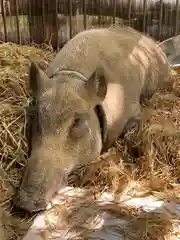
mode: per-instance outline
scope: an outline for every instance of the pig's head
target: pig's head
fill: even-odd
[[[47,204],[55,193],[62,187],[65,182],[66,177],[74,167],[80,164],[85,164],[93,160],[98,157],[102,149],[102,145],[106,135],[106,119],[100,103],[104,100],[107,90],[105,79],[97,78],[94,73],[87,81],[83,80],[75,72],[70,74],[64,74],[60,72],[51,79],[33,62],[30,67],[29,80],[29,84],[32,91],[33,101],[33,114],[28,120],[30,124],[27,130],[27,135],[29,146],[29,156],[20,188],[18,191],[15,202],[16,206],[31,212],[37,211],[45,209]]]

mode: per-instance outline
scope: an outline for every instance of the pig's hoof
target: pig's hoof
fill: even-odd
[[[121,138],[125,136],[125,134],[132,131],[137,133],[139,131],[140,125],[140,118],[134,117],[132,118],[130,118],[127,122],[120,135]]]

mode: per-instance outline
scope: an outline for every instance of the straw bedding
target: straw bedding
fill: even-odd
[[[135,129],[129,133],[122,139],[118,140],[114,147],[107,153],[102,156],[96,161],[86,166],[82,166],[74,171],[69,178],[69,184],[81,186],[85,188],[92,188],[95,197],[98,197],[99,193],[107,188],[115,194],[129,192],[135,196],[137,188],[141,190],[142,195],[151,193],[161,199],[167,199],[180,203],[180,97],[180,71],[177,69],[170,72],[170,85],[156,93],[150,101],[148,105],[142,109],[142,118],[139,132]],[[24,106],[26,106],[29,95],[27,84],[28,70],[29,62],[28,58],[32,58],[38,62],[44,70],[54,55],[50,47],[44,46],[42,48],[34,46],[20,46],[13,44],[1,44],[0,49],[0,140],[0,236],[5,239],[19,239],[28,227],[31,221],[26,215],[21,218],[17,216],[11,216],[10,212],[11,208],[10,200],[19,184],[23,169],[26,163],[27,144],[24,135]],[[172,220],[157,216],[150,216],[150,220],[146,222],[149,239],[165,239],[167,232],[171,230],[172,226]],[[131,224],[131,229],[138,227],[142,237],[145,227],[142,223],[145,217],[133,213],[134,210],[126,209],[122,214],[127,214],[135,220]],[[119,214],[122,209],[118,208],[115,210]],[[134,186],[132,181],[136,181],[139,183]]]

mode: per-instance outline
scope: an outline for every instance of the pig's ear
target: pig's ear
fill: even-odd
[[[46,86],[49,79],[47,75],[38,67],[36,63],[32,62],[31,61],[31,65],[29,71],[29,86],[31,90],[34,97],[38,95],[43,91]]]
[[[106,81],[104,77],[98,77],[96,73],[92,73],[94,74],[90,77],[86,83],[86,88],[88,92],[89,96],[97,102],[98,102],[98,103],[103,101],[106,95],[107,91],[107,85]]]

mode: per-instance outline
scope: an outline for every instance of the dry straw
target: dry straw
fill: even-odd
[[[100,193],[106,189],[118,194],[129,194],[136,197],[138,191],[142,191],[139,195],[146,195],[150,193],[161,199],[173,200],[180,203],[180,186],[179,188],[180,175],[180,75],[177,70],[171,72],[170,80],[172,84],[165,89],[161,89],[151,100],[148,106],[142,109],[142,118],[139,131],[135,130],[127,134],[124,139],[119,140],[112,149],[98,160],[92,163],[87,166],[83,166],[75,171],[69,178],[69,183],[87,188],[91,188],[95,199],[98,199]],[[24,135],[24,106],[26,106],[29,94],[27,90],[27,82],[29,61],[29,57],[40,63],[41,67],[45,69],[49,61],[53,58],[54,54],[50,48],[46,46],[42,48],[34,46],[20,46],[8,43],[0,45],[0,153],[0,198],[2,222],[3,228],[0,226],[0,237],[5,233],[4,239],[20,239],[19,236],[22,235],[30,222],[25,217],[23,222],[15,217],[10,216],[7,211],[11,197],[14,192],[14,187],[18,187],[19,183],[26,160],[27,145]],[[167,236],[173,227],[173,219],[168,219],[164,216],[159,217],[155,215],[138,214],[132,215],[133,209],[123,209],[124,214],[133,217],[128,229],[131,229],[131,239],[137,239],[133,234],[133,229],[138,229],[138,239],[145,238],[152,239],[168,239]],[[113,210],[117,215],[121,214],[123,207],[121,206]],[[125,228],[118,231],[125,231]],[[137,184],[134,185],[135,180]]]
[[[27,147],[26,140],[24,136],[24,124],[25,120],[24,109],[28,102],[28,98],[29,94],[27,90],[28,85],[27,84],[28,75],[29,57],[39,63],[44,70],[53,56],[52,49],[45,45],[40,48],[33,46],[32,47],[26,46],[21,46],[9,43],[0,44],[0,45],[0,190],[0,203],[2,207],[6,208],[12,195],[14,192],[14,188],[18,186],[21,175],[26,160]],[[9,236],[16,234],[8,229]]]

